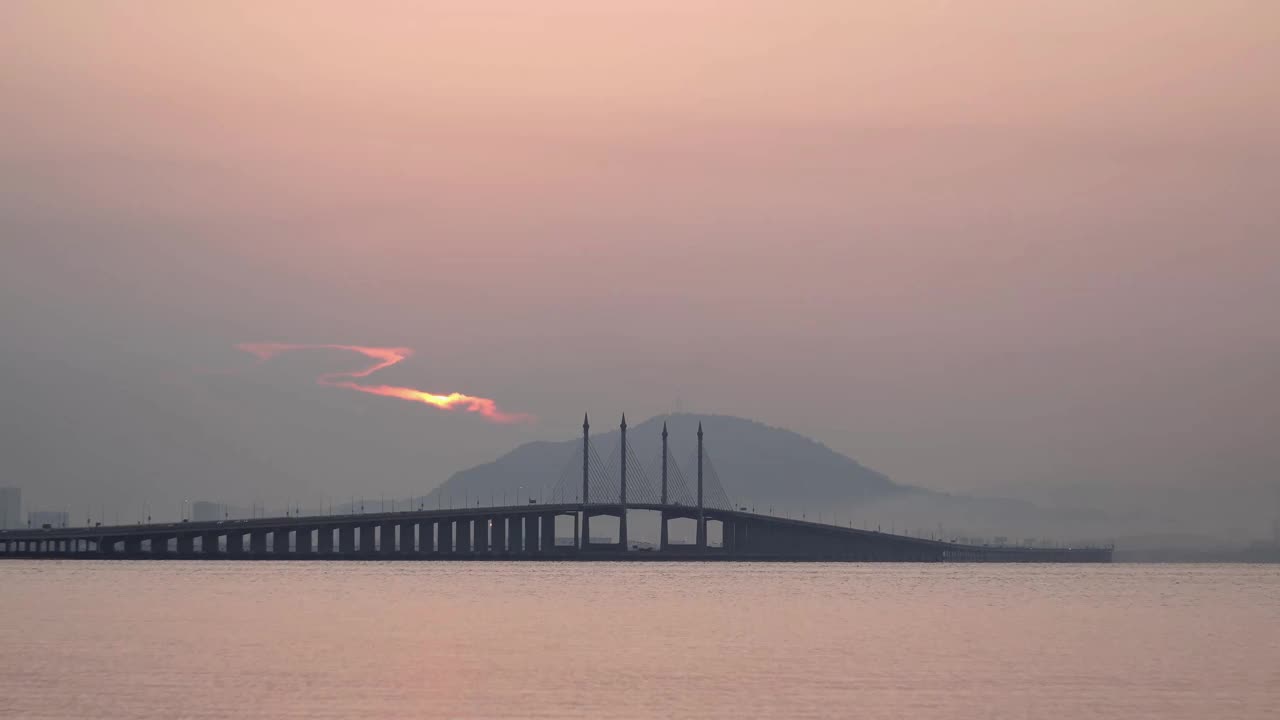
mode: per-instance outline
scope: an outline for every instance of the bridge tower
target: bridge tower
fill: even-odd
[[[580,538],[581,549],[586,550],[589,543],[590,534],[589,527],[589,514],[587,508],[589,500],[589,456],[590,452],[589,441],[589,425],[588,416],[584,412],[583,435],[583,461],[582,518]]]
[[[659,550],[664,552],[667,548],[669,539],[668,530],[668,519],[666,515],[666,508],[668,500],[667,484],[668,480],[668,436],[667,425],[665,421],[661,435],[662,441],[661,484],[660,504],[661,508],[661,522]]]
[[[621,550],[626,553],[629,546],[628,539],[627,516],[627,426],[624,413],[623,412],[620,428],[621,435],[620,468],[620,496],[619,535]]]
[[[699,552],[704,551],[707,543],[703,496],[703,457],[704,453],[703,442],[703,430],[701,422],[699,422],[697,437],[697,514],[696,547]]]

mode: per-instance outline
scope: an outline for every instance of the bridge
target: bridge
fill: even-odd
[[[589,424],[584,417],[583,440],[567,467],[581,469],[580,486],[576,472],[562,474],[547,502],[533,501],[499,505],[334,515],[301,516],[69,528],[34,528],[0,531],[0,558],[314,560],[392,559],[409,560],[664,560],[959,562],[1111,562],[1110,547],[1014,547],[964,544],[760,513],[732,504],[710,460],[701,424],[698,428],[695,482],[689,483],[671,453],[664,424],[658,481],[652,480],[629,446],[624,415],[619,442],[607,459],[601,459],[591,441]],[[661,516],[658,546],[642,549],[629,541],[628,513],[649,510]],[[592,518],[616,517],[618,534],[601,543],[590,532]],[[669,526],[680,519],[695,523],[694,542],[672,542]],[[713,544],[707,531],[714,525],[721,539]]]

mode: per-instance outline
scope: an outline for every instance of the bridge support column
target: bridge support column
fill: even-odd
[[[125,539],[124,544],[124,550],[126,555],[140,555],[142,550],[141,546],[142,542],[141,538],[135,537],[130,537]]]
[[[356,551],[355,537],[356,535],[356,527],[351,525],[345,525],[338,528],[339,546],[339,552],[344,555],[353,555]]]
[[[191,534],[183,534],[178,536],[177,545],[177,553],[182,556],[189,556],[194,555],[194,547],[195,535]]]
[[[300,528],[295,531],[294,552],[297,554],[310,556],[313,552],[313,528]]]
[[[401,522],[398,527],[398,549],[401,554],[411,554],[416,551],[415,532],[416,524],[412,522]]]
[[[359,527],[358,553],[362,555],[370,555],[376,552],[375,527],[373,524],[367,524]]]
[[[432,521],[422,521],[418,523],[418,552],[421,554],[429,554],[435,552],[435,523]]]
[[[524,528],[525,516],[521,515],[514,515],[509,517],[508,522],[508,552],[513,553],[524,553],[525,532]]]
[[[472,524],[470,520],[456,520],[454,523],[455,535],[455,553],[464,554],[470,554],[472,551]]]
[[[290,554],[290,530],[284,529],[277,529],[272,532],[272,554],[278,556],[282,556]]]
[[[491,542],[491,552],[499,555],[504,554],[508,551],[507,546],[507,524],[508,518],[505,516],[497,516],[490,521],[490,526],[492,535]]]
[[[329,526],[322,526],[317,530],[316,545],[316,549],[319,554],[324,555],[329,555],[333,554],[334,548],[334,528]]]
[[[387,555],[394,554],[397,548],[396,539],[396,523],[389,521],[382,523],[379,527],[379,550],[380,554]]]
[[[164,556],[169,554],[169,536],[154,538],[151,539],[151,554],[154,556]]]
[[[551,553],[555,551],[555,523],[556,515],[548,513],[538,516],[538,548],[541,553]]]
[[[250,532],[250,550],[252,554],[258,556],[265,555],[267,551],[267,531],[263,530],[255,530]]]
[[[202,535],[201,546],[201,553],[206,556],[211,556],[219,554],[219,535],[215,532],[207,532]]]
[[[229,555],[236,557],[242,557],[245,553],[244,531],[239,530],[233,530],[227,532],[227,551]]]

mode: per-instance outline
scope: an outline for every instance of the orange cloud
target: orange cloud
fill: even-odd
[[[326,344],[243,343],[236,347],[265,361],[285,352],[324,349],[355,352],[374,360],[373,364],[358,370],[324,374],[317,378],[318,383],[326,386],[348,389],[370,394],[426,404],[442,409],[476,413],[493,422],[504,424],[532,420],[531,415],[501,411],[494,400],[455,392],[442,395],[408,387],[385,385],[363,385],[354,381],[400,363],[413,354],[413,349],[398,347],[371,347],[352,345]]]

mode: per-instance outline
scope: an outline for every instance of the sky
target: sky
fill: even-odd
[[[357,495],[412,496],[528,440],[571,438],[587,410],[603,424],[676,410],[740,415],[805,433],[902,482],[952,492],[997,494],[1061,506],[1129,508],[1166,517],[1172,527],[1265,532],[1280,507],[1280,141],[1280,5],[1264,0],[757,2],[677,1],[65,3],[11,1],[0,9],[0,484],[23,486],[28,505],[134,519],[141,510],[175,517],[186,498],[277,506]],[[530,419],[509,423],[315,382],[318,376],[367,369],[369,357],[329,347],[259,357],[238,347],[246,343],[407,348],[414,353],[372,377],[386,385],[483,397]]]

